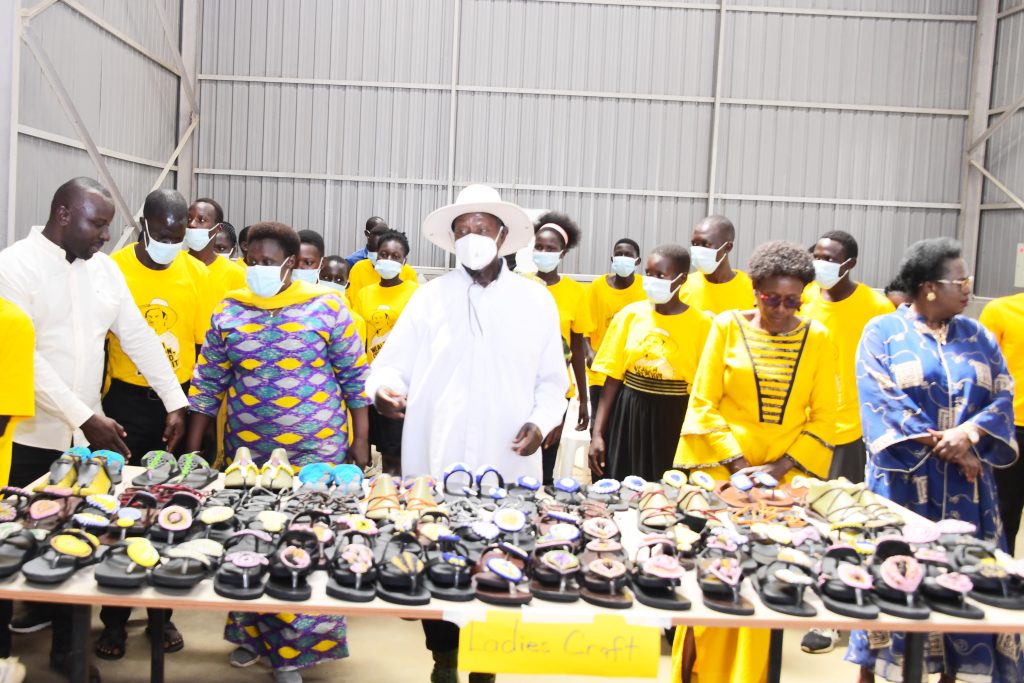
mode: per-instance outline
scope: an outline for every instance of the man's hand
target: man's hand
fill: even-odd
[[[182,408],[167,414],[165,421],[165,427],[162,438],[166,445],[166,450],[173,453],[177,445],[185,433],[186,419],[186,409]]]
[[[578,421],[575,430],[578,431],[585,431],[589,428],[590,420],[589,411],[587,403],[583,402],[580,402],[578,416]]]
[[[930,434],[937,440],[932,449],[937,456],[945,461],[957,463],[971,452],[972,444],[965,430],[956,428],[943,431],[929,430]]]
[[[374,398],[374,406],[381,415],[393,419],[401,419],[405,417],[406,397],[386,387],[381,387]]]
[[[593,478],[599,478],[603,476],[606,463],[606,445],[603,437],[599,434],[594,434],[591,440],[588,457],[589,457],[589,464]]]
[[[745,457],[741,456],[726,463],[724,465],[731,475],[744,470],[751,468],[750,464]]]
[[[132,455],[123,440],[127,435],[123,427],[113,419],[100,415],[94,414],[80,426],[92,450],[110,450],[122,454],[127,460]]]
[[[532,423],[526,423],[521,428],[512,442],[512,450],[516,453],[522,456],[527,456],[531,455],[537,451],[541,444],[542,434],[538,426]]]
[[[367,438],[355,438],[349,450],[355,464],[364,470],[370,463],[370,447]]]
[[[953,462],[959,469],[968,482],[973,484],[982,476],[983,470],[983,463],[972,451],[968,451],[965,455]]]

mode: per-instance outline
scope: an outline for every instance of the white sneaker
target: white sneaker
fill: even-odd
[[[801,639],[801,648],[805,653],[818,654],[822,654],[830,652],[835,648],[839,638],[839,634],[837,630],[833,629],[812,629]]]

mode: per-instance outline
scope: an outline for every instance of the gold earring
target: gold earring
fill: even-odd
[[[929,301],[935,301],[937,297],[935,293],[934,292],[930,292],[926,295],[926,299]]]

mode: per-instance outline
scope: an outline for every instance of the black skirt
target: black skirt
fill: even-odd
[[[369,431],[370,443],[376,447],[378,451],[384,454],[400,456],[404,423],[404,419],[394,419],[385,417],[376,411],[374,407],[370,405],[369,414]]]
[[[689,395],[669,395],[645,393],[624,385],[617,394],[606,436],[607,463],[605,476],[620,480],[629,475],[638,475],[648,481],[659,481],[665,471],[672,468],[689,399]]]

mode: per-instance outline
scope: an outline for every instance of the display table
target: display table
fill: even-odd
[[[1024,628],[1024,613],[985,606],[986,619],[970,620],[934,613],[928,620],[906,620],[883,614],[876,620],[858,620],[828,612],[816,595],[808,590],[806,601],[817,609],[817,617],[803,618],[784,615],[764,607],[749,581],[743,581],[742,594],[756,607],[754,616],[737,617],[710,610],[703,605],[695,573],[690,570],[682,580],[682,591],[694,604],[688,611],[664,611],[635,603],[630,609],[616,610],[597,607],[583,601],[568,604],[547,602],[537,599],[520,608],[499,607],[476,601],[465,603],[432,600],[428,605],[415,607],[400,606],[377,599],[367,603],[343,602],[325,594],[326,572],[315,572],[308,578],[312,589],[312,599],[301,602],[284,601],[265,596],[249,602],[226,599],[214,593],[212,580],[206,580],[188,591],[148,587],[135,590],[119,590],[100,587],[95,581],[91,567],[82,569],[58,586],[44,587],[26,582],[20,573],[0,583],[0,599],[60,603],[74,606],[71,682],[76,683],[87,681],[88,639],[92,606],[105,605],[138,608],[215,611],[282,612],[447,620],[461,625],[471,620],[485,621],[487,611],[521,612],[524,621],[536,620],[574,622],[591,620],[598,614],[622,616],[628,624],[665,628],[672,626],[750,627],[773,630],[769,683],[779,682],[781,663],[781,635],[783,629],[833,628],[841,630],[864,629],[879,631],[907,632],[904,682],[922,682],[925,633],[932,632],[980,633],[1019,632]],[[153,619],[151,681],[163,682],[163,619]],[[635,548],[640,535],[635,523],[635,510],[617,515],[626,548]],[[142,468],[128,467],[124,478],[129,482]],[[909,519],[916,516],[901,509]]]

